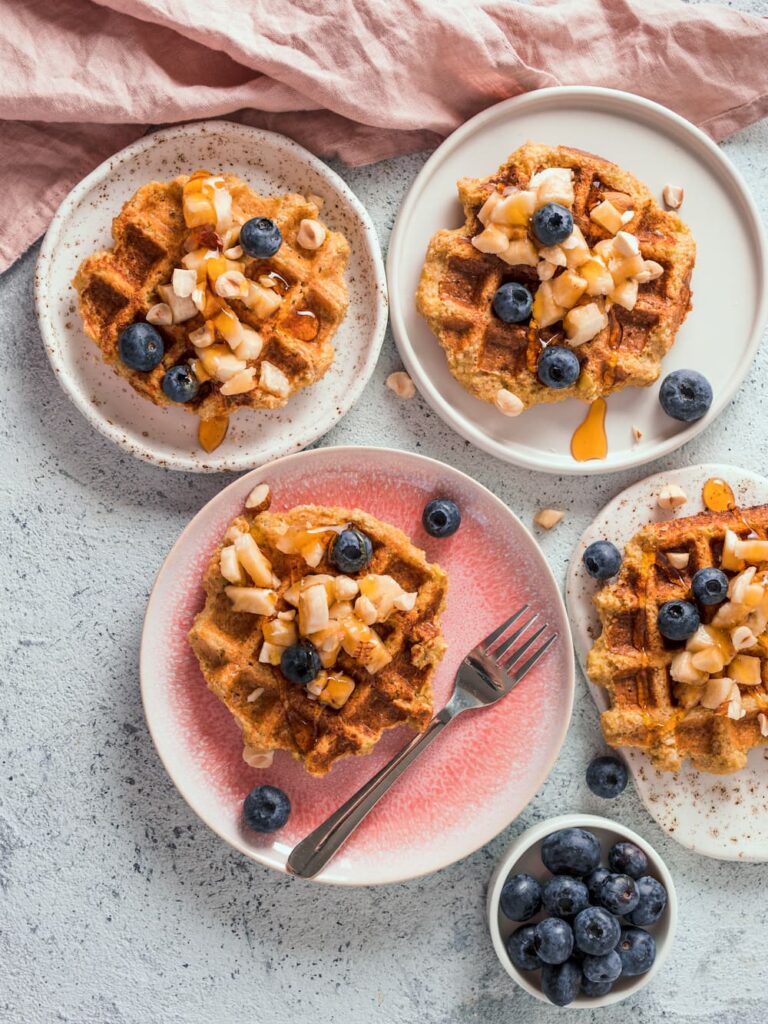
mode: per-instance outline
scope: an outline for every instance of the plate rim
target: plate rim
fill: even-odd
[[[424,399],[441,419],[467,441],[505,462],[552,475],[606,475],[645,465],[677,450],[712,424],[722,414],[745,380],[760,346],[768,318],[768,241],[756,204],[739,171],[711,139],[694,124],[665,106],[629,92],[601,87],[576,85],[548,87],[511,97],[481,111],[453,131],[429,157],[410,187],[400,207],[391,234],[387,258],[387,274],[390,287],[390,321],[399,354]],[[743,206],[759,259],[758,278],[764,283],[756,298],[754,325],[747,341],[741,372],[728,390],[717,394],[709,412],[702,418],[645,451],[641,447],[634,456],[631,449],[623,461],[607,466],[598,461],[580,462],[563,458],[562,463],[548,464],[519,450],[515,442],[499,442],[456,411],[423,370],[409,337],[400,295],[405,288],[399,277],[402,250],[408,244],[407,228],[424,181],[428,179],[445,156],[487,123],[508,112],[511,122],[519,111],[551,103],[553,97],[590,99],[606,107],[627,111],[643,109],[658,122],[668,122],[705,152],[721,174],[725,174]]]
[[[659,470],[629,484],[613,495],[596,513],[574,544],[567,568],[564,595],[564,599],[572,632],[575,660],[584,679],[591,698],[598,712],[605,710],[609,706],[603,690],[592,682],[586,672],[586,650],[582,650],[582,624],[584,618],[579,599],[574,595],[579,586],[576,576],[578,565],[578,554],[582,549],[586,538],[593,529],[598,518],[613,509],[635,489],[645,488],[662,477],[673,484],[679,473],[719,475],[731,479],[758,481],[768,489],[768,478],[753,470],[727,463],[715,462],[704,462],[686,466],[680,466]],[[655,813],[656,804],[646,797],[645,791],[637,786],[632,761],[625,754],[625,747],[614,748],[619,751],[628,763],[635,790],[646,811],[666,834],[684,848],[709,859],[734,863],[768,863],[768,852],[762,857],[739,855],[739,850],[724,846],[718,854],[702,848],[693,840],[686,840],[679,830],[670,831]],[[650,759],[644,758],[643,764],[653,768]],[[709,775],[715,780],[724,776]],[[693,511],[686,515],[697,514]]]
[[[45,233],[35,266],[33,287],[36,315],[45,351],[56,378],[67,397],[95,430],[133,456],[161,468],[194,473],[242,472],[297,451],[316,441],[336,425],[356,404],[376,367],[387,328],[389,299],[385,267],[378,235],[368,211],[346,182],[325,162],[286,135],[224,119],[209,119],[175,125],[150,132],[109,156],[77,183],[64,198],[56,210]],[[59,355],[62,344],[45,308],[50,289],[50,272],[56,261],[56,246],[64,223],[87,192],[109,178],[115,169],[157,145],[217,129],[267,141],[276,150],[293,155],[329,181],[361,225],[372,272],[370,311],[373,315],[368,350],[360,371],[354,377],[341,402],[329,403],[327,416],[318,420],[319,425],[304,433],[301,441],[288,445],[278,442],[260,456],[249,451],[225,458],[211,453],[201,462],[179,452],[162,457],[136,438],[129,439],[118,425],[111,423],[76,385]]]
[[[148,634],[158,596],[158,585],[168,570],[169,563],[213,505],[225,500],[224,496],[236,487],[246,490],[246,481],[252,486],[259,482],[256,477],[288,462],[322,456],[327,458],[329,452],[353,452],[360,458],[376,458],[381,452],[438,467],[440,472],[467,481],[504,510],[527,535],[552,590],[563,624],[560,638],[564,646],[566,667],[567,713],[562,716],[561,727],[547,759],[542,779],[524,805],[496,831],[478,837],[468,829],[467,836],[473,835],[460,851],[437,857],[433,866],[415,871],[399,870],[396,877],[379,878],[359,873],[353,877],[335,876],[332,861],[326,870],[311,880],[316,883],[355,888],[364,886],[398,884],[438,872],[469,856],[490,842],[513,823],[536,796],[552,772],[568,734],[575,700],[576,666],[571,626],[564,598],[550,565],[539,544],[514,511],[485,485],[458,469],[429,456],[390,447],[343,445],[306,450],[290,454],[255,468],[227,484],[199,509],[182,530],[165,556],[152,584],[142,625],[139,659],[140,692],[145,721],[156,752],[171,783],[196,816],[227,845],[249,859],[287,876],[286,868],[237,839],[223,835],[194,805],[192,787],[186,784],[181,772],[166,759],[148,709],[152,675],[151,671]]]

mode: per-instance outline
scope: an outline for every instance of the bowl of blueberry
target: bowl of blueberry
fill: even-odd
[[[594,815],[570,814],[540,822],[519,836],[502,856],[489,885],[487,906],[492,942],[502,965],[519,986],[535,997],[561,1007],[592,1008],[620,1002],[646,985],[660,968],[671,947],[677,920],[677,899],[672,878],[659,854],[636,833],[615,821]]]

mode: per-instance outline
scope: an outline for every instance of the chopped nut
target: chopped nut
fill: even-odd
[[[258,699],[262,695],[264,691],[264,687],[257,687],[246,698],[247,702],[251,703]]]
[[[758,723],[760,728],[760,732],[763,737],[768,737],[768,716],[764,713],[759,713],[757,717]]]
[[[550,508],[546,508],[537,512],[534,518],[534,523],[539,526],[548,530],[554,527],[562,520],[565,515],[565,511]]]
[[[360,596],[356,601],[354,606],[355,614],[361,621],[367,625],[371,625],[375,623],[377,618],[377,610],[374,604],[368,597]]]
[[[666,184],[663,189],[662,196],[665,206],[669,209],[678,209],[682,204],[684,196],[684,191],[682,187],[670,184]]]
[[[708,681],[704,687],[701,702],[702,706],[711,710],[715,710],[728,698],[733,689],[733,681],[728,678],[713,678]]]
[[[524,403],[512,392],[504,388],[502,388],[497,391],[494,401],[496,408],[505,415],[512,417],[519,415],[525,408]]]
[[[415,396],[416,390],[414,383],[408,374],[404,371],[396,371],[388,376],[386,380],[386,386],[396,394],[400,399],[409,399]]]
[[[687,568],[688,564],[689,564],[690,554],[686,552],[685,553],[679,552],[668,552],[667,557],[671,565],[675,568],[680,570]]]
[[[254,768],[267,768],[271,766],[274,758],[274,750],[261,750],[245,745],[243,749],[243,760],[250,766]]]
[[[260,508],[266,505],[270,495],[270,486],[264,482],[255,486],[245,500],[245,507],[248,509]]]
[[[174,293],[180,298],[187,298],[191,296],[197,282],[197,276],[194,270],[176,268],[173,272],[172,277],[172,288]]]
[[[334,585],[336,597],[340,601],[350,601],[358,594],[359,588],[356,580],[344,575],[341,575],[334,578]]]
[[[327,232],[324,226],[318,220],[305,218],[301,220],[297,234],[297,244],[305,249],[312,250],[318,249],[323,243],[327,236]]]
[[[247,293],[249,285],[247,279],[240,271],[233,270],[224,272],[217,277],[214,285],[214,289],[217,295],[224,298],[243,298]]]
[[[687,501],[687,495],[678,485],[667,485],[661,489],[657,497],[657,503],[660,508],[665,509],[675,509],[684,505]]]
[[[536,268],[538,277],[540,281],[545,281],[549,280],[554,276],[557,266],[553,263],[541,259],[538,263]]]
[[[225,258],[233,260],[238,260],[242,257],[244,252],[242,246],[238,244],[223,251],[223,255]]]
[[[146,313],[146,319],[149,324],[166,326],[173,323],[173,315],[170,307],[167,303],[161,302],[152,306]]]
[[[641,429],[636,426],[632,426],[632,432],[633,438],[635,442],[639,442],[643,438],[643,433]]]

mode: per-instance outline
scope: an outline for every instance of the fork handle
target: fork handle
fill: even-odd
[[[339,808],[311,833],[293,848],[287,862],[288,873],[311,879],[320,872],[382,797],[416,759],[440,734],[452,717],[441,712],[430,721],[425,731],[415,737]]]

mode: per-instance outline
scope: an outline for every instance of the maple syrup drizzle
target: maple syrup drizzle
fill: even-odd
[[[736,505],[734,493],[728,483],[721,478],[709,478],[702,487],[702,500],[707,509],[714,512],[721,512],[734,509]]]
[[[285,321],[285,326],[294,336],[303,341],[312,341],[317,337],[320,325],[317,316],[309,310],[293,310],[287,317]]]
[[[212,452],[220,446],[226,435],[229,424],[229,418],[224,416],[206,420],[200,420],[198,427],[198,439],[201,446],[208,453]]]
[[[265,276],[274,282],[273,287],[274,289],[279,295],[284,296],[287,292],[290,286],[288,281],[276,271],[272,270],[265,274],[259,276]]]
[[[574,433],[571,442],[571,454],[576,461],[602,460],[606,458],[608,451],[608,444],[605,429],[606,403],[604,399],[596,399],[590,406],[586,416]]]

